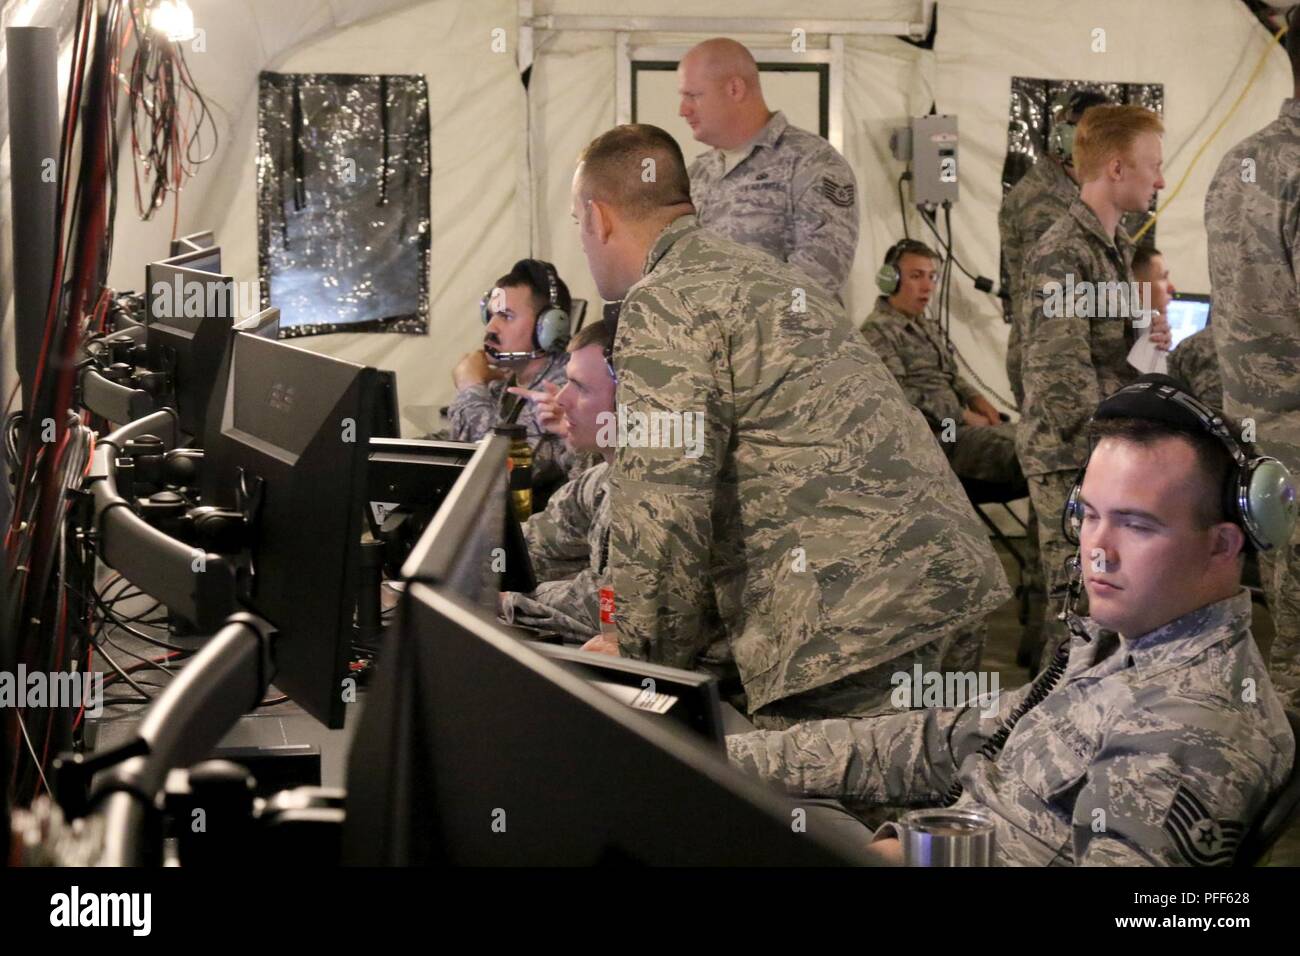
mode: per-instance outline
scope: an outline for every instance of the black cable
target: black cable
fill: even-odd
[[[123,680],[134,689],[142,696],[151,702],[152,698],[125,670],[123,670],[107,652],[102,645],[98,645],[97,648],[101,657],[105,659],[122,680]]]
[[[973,281],[978,282],[978,277],[972,275],[956,257],[953,248],[940,235],[932,219],[932,213],[928,213],[924,210],[918,210],[922,220],[941,245],[947,257],[951,259],[964,274]],[[950,214],[950,203],[944,203],[945,209]]]
[[[910,173],[906,169],[899,177],[897,181],[897,193],[899,202],[900,216],[905,239],[910,239],[908,228],[906,212],[906,205],[904,199],[903,183],[905,179],[910,178]]]

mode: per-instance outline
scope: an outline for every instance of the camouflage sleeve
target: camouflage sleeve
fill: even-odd
[[[1004,200],[999,210],[998,222],[1001,259],[1001,268],[1005,271],[1007,278],[1007,286],[1006,291],[1010,297],[1013,308],[1019,297],[1020,271],[1022,267],[1022,251],[1014,208]]]
[[[468,386],[459,390],[448,409],[449,429],[451,440],[465,442],[477,442],[490,432],[500,419],[499,399],[488,382]]]
[[[623,303],[614,360],[618,377],[617,400],[633,425],[652,416],[690,416],[702,431],[693,447],[650,447],[631,433],[619,445],[611,471],[611,525],[609,567],[622,655],[688,669],[715,637],[706,622],[707,609],[713,605],[711,566],[713,500],[732,432],[734,415],[728,370],[715,362],[721,334],[709,317],[694,313],[675,292],[651,284],[633,291]]]
[[[1230,742],[1219,729],[1224,720],[1222,702],[1202,705],[1180,700],[1178,710],[1163,721],[1133,721],[1106,736],[1101,749],[1088,767],[1073,810],[1074,858],[1078,865],[1094,866],[1177,865],[1229,865],[1244,832],[1267,796],[1259,790],[1259,761]]]
[[[537,579],[544,582],[571,577],[591,565],[591,556],[588,534],[593,518],[583,486],[584,475],[561,486],[551,497],[544,511],[531,516],[522,528]]]
[[[981,397],[983,393],[969,382],[960,372],[955,372],[953,378],[953,386],[964,408],[969,408],[976,398]]]
[[[533,472],[533,483],[535,487],[541,485],[554,486],[569,480],[577,463],[577,458],[564,440],[560,437],[549,433],[534,434],[530,427],[529,442],[534,451]]]
[[[1050,294],[1053,289],[1066,287],[1068,274],[1078,283],[1088,272],[1066,248],[1031,258],[1026,267],[1026,319],[1022,344],[1022,371],[1025,407],[1034,409],[1034,438],[1024,464],[1026,474],[1044,474],[1076,467],[1087,455],[1085,427],[1091,414],[1103,397],[1092,358],[1089,320],[1057,314],[1060,297]]]
[[[794,217],[794,244],[789,260],[835,295],[840,295],[853,264],[858,241],[859,217],[855,178],[851,168],[839,153],[829,147],[824,154],[799,165],[795,172],[792,186]]]
[[[793,795],[841,799],[870,804],[936,803],[947,792],[957,771],[949,741],[951,729],[965,710],[929,708],[872,718],[810,721],[783,731],[761,731],[727,737],[728,755],[734,764]]]
[[[900,387],[908,403],[920,410],[933,429],[940,427],[939,419],[935,416],[928,400],[926,391],[915,383],[907,374],[907,370],[899,351],[879,323],[868,321],[862,326],[861,330],[872,350],[881,360]]]
[[[599,581],[596,572],[588,567],[569,579],[542,582],[530,596],[509,591],[502,595],[502,618],[508,623],[518,624],[580,640],[595,636],[599,630]]]

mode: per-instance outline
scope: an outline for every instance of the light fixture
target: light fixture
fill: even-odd
[[[160,0],[150,16],[150,23],[152,28],[165,36],[168,41],[178,42],[190,40],[195,37],[194,16],[187,0]]]

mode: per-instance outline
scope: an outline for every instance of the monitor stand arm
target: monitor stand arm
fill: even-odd
[[[274,676],[272,649],[274,630],[266,621],[242,611],[229,617],[224,627],[186,665],[150,705],[136,733],[145,753],[130,757],[98,778],[92,800],[101,801],[105,827],[103,866],[156,865],[162,840],[149,838],[159,817],[160,799],[169,771],[203,761],[242,714],[259,705]]]

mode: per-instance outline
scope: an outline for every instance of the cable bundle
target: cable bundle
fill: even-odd
[[[174,209],[173,236],[179,219],[179,194],[186,180],[197,172],[197,167],[213,157],[218,143],[218,131],[212,115],[191,74],[182,42],[167,39],[148,24],[159,0],[125,4],[129,15],[118,50],[123,52],[134,35],[136,47],[125,72],[118,78],[128,91],[132,149],[139,166],[133,166],[136,207],[141,218],[148,221],[164,203],[169,190],[178,194]],[[202,153],[204,127],[210,130],[211,148]],[[113,92],[114,116],[117,91]]]

